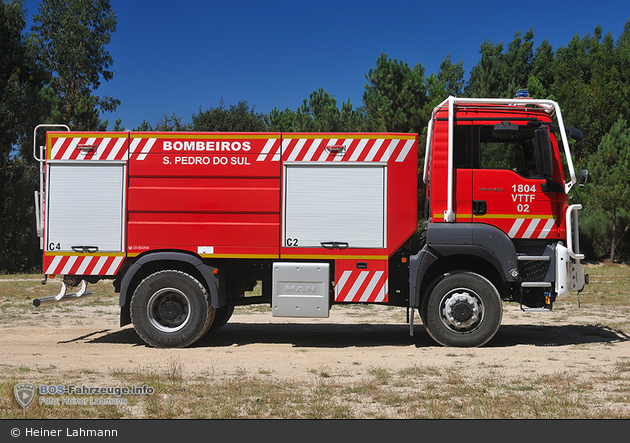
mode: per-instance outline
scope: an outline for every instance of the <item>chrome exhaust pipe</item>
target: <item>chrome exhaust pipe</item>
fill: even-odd
[[[50,296],[39,298],[33,300],[33,305],[36,307],[47,304],[53,304],[65,301],[75,300],[79,298],[88,296],[92,295],[92,292],[86,289],[87,287],[85,280],[82,280],[81,288],[76,292],[66,294],[66,290],[67,288],[66,284],[62,280],[62,286],[61,290],[58,294],[54,296]]]

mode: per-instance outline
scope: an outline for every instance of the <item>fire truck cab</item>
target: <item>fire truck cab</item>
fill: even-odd
[[[501,321],[501,299],[519,302],[524,311],[551,311],[554,300],[564,298],[573,290],[581,291],[588,278],[580,261],[577,212],[582,205],[569,205],[567,194],[577,182],[568,144],[568,135],[579,140],[582,134],[575,128],[565,129],[559,105],[551,100],[535,100],[524,97],[513,99],[465,99],[450,97],[434,109],[429,127],[423,178],[427,186],[427,203],[423,228],[423,247],[411,258],[410,305],[419,307],[427,332],[440,344],[458,346],[480,345],[494,335]],[[586,181],[587,171],[582,171],[581,180]],[[569,178],[565,183],[565,171]]]

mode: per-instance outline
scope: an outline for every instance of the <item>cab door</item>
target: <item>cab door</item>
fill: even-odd
[[[473,126],[469,124],[458,122],[454,129],[453,154],[454,181],[455,199],[454,210],[456,214],[456,220],[460,223],[468,223],[472,221],[473,211],[473,197],[472,193],[473,185],[473,176],[472,161],[473,143],[472,132]]]
[[[475,126],[473,130],[475,149],[474,159],[472,200],[473,222],[490,224],[500,229],[513,239],[538,239],[557,238],[558,233],[557,200],[557,193],[551,192],[546,178],[538,172],[534,153],[536,141],[533,128],[522,125],[519,133],[510,137],[496,133],[494,124]]]

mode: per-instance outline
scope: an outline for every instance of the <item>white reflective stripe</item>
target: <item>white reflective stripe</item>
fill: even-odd
[[[315,154],[318,148],[322,141],[322,139],[315,139],[311,145],[303,159],[303,161],[310,161]]]
[[[83,275],[87,267],[92,260],[93,258],[93,256],[86,256],[88,257],[84,257],[79,268],[78,269],[76,273],[78,275]]]
[[[101,269],[105,264],[107,260],[107,257],[105,256],[101,256],[103,257],[100,257],[96,265],[92,271],[92,275],[100,275],[100,271]]]
[[[157,139],[155,138],[151,138],[149,139],[148,139],[140,154],[138,155],[137,160],[142,161],[140,160],[144,160],[154,144]]]
[[[112,150],[107,157],[107,160],[111,160],[116,159],[116,157],[121,148],[125,142],[126,138],[121,138],[119,139],[118,139]]]
[[[387,279],[384,284],[381,288],[379,294],[375,300],[373,301],[378,302],[384,302],[388,292],[388,279]]]
[[[91,158],[94,160],[98,160],[106,149],[111,141],[111,138],[104,138],[99,145],[94,156]]]
[[[50,158],[53,159],[57,156],[57,154],[61,148],[66,139],[67,138],[58,138],[52,148]]]
[[[406,157],[412,148],[414,144],[414,140],[408,140],[403,147],[399,155],[396,159],[395,161],[398,162],[403,162],[406,158]]]
[[[508,234],[508,235],[510,238],[514,238],[515,237],[524,221],[524,219],[516,219],[513,225]]]
[[[350,290],[349,291],[344,300],[345,301],[352,301],[354,297],[369,274],[369,271],[361,271],[358,278],[357,279]]]
[[[76,148],[80,140],[80,138],[73,138],[71,142],[61,158],[65,160],[69,159],[72,153]]]
[[[542,231],[537,238],[541,239],[546,238],[551,230],[555,223],[555,219],[548,219]]]
[[[384,273],[384,271],[376,271],[370,282],[361,297],[359,301],[363,302],[368,300],[375,288],[378,282]]]
[[[288,152],[288,148],[291,141],[290,139],[284,139],[286,140],[282,140],[282,142],[280,148],[283,155],[284,155],[284,153]],[[279,152],[277,151],[276,151],[275,155]]]
[[[330,153],[326,147],[332,145],[336,144],[337,140],[338,139],[333,139],[329,140],[328,144],[324,149],[317,160],[319,162],[321,162],[326,161]]]
[[[344,271],[337,284],[335,287],[337,297],[338,296],[339,296],[344,286],[351,274],[351,271]]]
[[[293,149],[289,157],[288,157],[287,161],[295,161],[300,152],[307,140],[305,139],[299,139],[295,147]]]
[[[68,260],[60,273],[61,274],[65,275],[69,273],[71,269],[78,257],[76,256],[71,256]]]
[[[537,226],[540,221],[540,219],[533,219],[529,225],[526,231],[523,236],[523,238],[530,238],[532,235]]]
[[[281,157],[282,146],[278,146],[277,150],[276,151],[271,160],[272,161],[280,161]]]
[[[380,148],[384,141],[383,139],[378,139],[374,144],[371,149],[366,158],[365,161],[372,161],[378,152]]]
[[[337,162],[342,160],[344,156],[346,151],[350,148],[352,141],[350,140],[346,140],[342,143],[345,149],[342,151],[337,151],[333,160]]]
[[[324,149],[320,155],[315,161],[318,162],[324,162],[328,156],[329,154],[328,150],[324,148]]]
[[[57,274],[56,269],[60,262],[62,258],[62,256],[55,256],[51,263],[44,273],[47,274]]]
[[[382,162],[387,162],[399,143],[399,139],[394,139],[390,141],[389,145],[382,156],[380,160]]]
[[[355,161],[358,159],[369,140],[367,139],[362,139],[357,146],[349,160],[350,161]]]
[[[275,139],[268,139],[266,143],[258,157],[256,161],[264,161],[269,153],[275,141]]]
[[[107,271],[105,275],[114,275],[119,265],[122,261],[124,257],[120,256],[117,256],[113,261],[113,262]]]
[[[132,140],[130,146],[130,156],[132,155],[137,147],[141,140],[140,138],[136,138]]]

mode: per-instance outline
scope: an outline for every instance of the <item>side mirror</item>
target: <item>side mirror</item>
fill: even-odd
[[[549,134],[547,128],[540,128],[534,132],[534,155],[538,172],[540,174],[546,177],[553,177],[553,152]]]
[[[583,136],[582,132],[576,128],[572,126],[568,129],[570,137],[578,141],[582,140]]]
[[[587,182],[588,176],[588,170],[586,169],[584,169],[580,171],[578,178],[578,185],[581,186],[585,186],[583,185]]]

